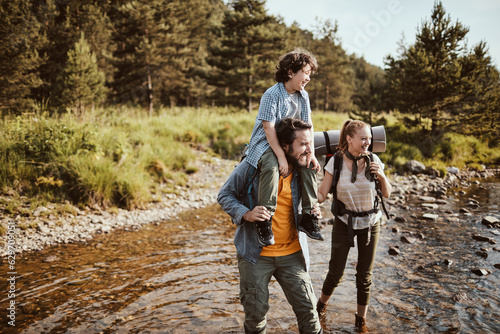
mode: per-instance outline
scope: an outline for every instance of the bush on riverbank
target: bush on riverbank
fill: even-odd
[[[116,110],[109,109],[101,110],[78,117],[70,114],[54,117],[43,114],[28,114],[14,118],[6,118],[1,121],[0,144],[0,190],[3,195],[10,194],[10,198],[0,197],[0,206],[7,215],[31,216],[37,207],[48,202],[73,203],[82,207],[97,204],[104,207],[121,207],[130,209],[144,206],[157,194],[174,192],[177,186],[185,185],[187,174],[195,172],[196,150],[201,150],[228,158],[236,158],[243,144],[248,142],[257,113],[235,112],[219,109],[162,109],[154,117],[147,117],[143,111],[123,107]],[[407,160],[415,159],[441,170],[450,165],[461,167],[467,165],[476,167],[480,164],[499,163],[499,151],[475,138],[443,133],[439,134],[425,134],[416,130],[409,130],[396,122],[394,116],[388,115],[382,122],[386,128],[388,141],[387,152],[380,154],[383,161],[399,172]],[[313,117],[316,131],[340,129],[348,115],[344,114],[314,112]]]
[[[28,215],[39,205],[52,201],[69,201],[83,206],[97,203],[105,207],[114,206],[129,208],[140,207],[150,201],[152,194],[159,192],[173,192],[176,186],[184,186],[186,175],[195,171],[193,163],[196,158],[193,147],[226,157],[233,155],[249,138],[255,115],[239,113],[228,117],[227,113],[191,109],[165,110],[150,118],[137,110],[121,108],[117,110],[102,110],[79,118],[69,114],[58,117],[31,114],[2,120],[0,138],[0,188],[3,193],[20,194],[29,198],[31,203],[21,214]],[[19,203],[14,200],[3,204],[5,213],[19,213]]]
[[[404,164],[410,160],[416,160],[420,161],[425,165],[436,169],[441,172],[441,176],[446,175],[446,167],[453,166],[460,168],[466,167],[476,169],[482,169],[482,165],[496,165],[500,164],[500,152],[497,147],[489,147],[487,142],[475,137],[458,134],[439,131],[434,132],[422,130],[417,128],[409,129],[402,124],[397,122],[393,122],[386,125],[387,141],[387,147],[386,152],[380,154],[382,161],[392,166],[394,170],[400,173],[404,172]]]

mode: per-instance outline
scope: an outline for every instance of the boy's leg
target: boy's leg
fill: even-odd
[[[261,157],[258,163],[260,176],[258,194],[258,205],[266,207],[273,216],[276,209],[279,184],[279,165],[276,156],[270,147]]]
[[[257,205],[266,207],[272,216],[274,215],[276,209],[279,184],[279,167],[277,159],[271,148],[269,148],[262,156],[258,162],[259,172],[259,180],[258,201]],[[274,236],[272,230],[272,217],[270,221],[256,223],[257,228],[259,235],[259,243],[263,246],[274,245]]]
[[[300,167],[299,171],[301,179],[302,199],[302,212],[305,213],[310,214],[313,207],[318,201],[317,196],[318,189],[317,182],[317,175],[316,170],[312,169],[313,168]]]
[[[311,214],[311,210],[318,201],[317,198],[317,192],[318,188],[317,183],[317,171],[311,168],[301,167],[299,171],[301,179],[302,199],[302,211],[303,215],[299,224],[299,229],[307,234],[310,238],[318,240],[324,240],[324,236],[321,234],[317,219],[317,217]]]

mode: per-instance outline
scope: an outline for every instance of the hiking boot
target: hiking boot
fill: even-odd
[[[359,314],[355,313],[355,325],[356,333],[368,333],[368,329],[366,323],[366,319],[363,317],[357,315]]]
[[[261,222],[257,222],[256,225],[258,233],[258,239],[259,243],[263,246],[267,246],[274,245],[275,243],[274,236],[272,230],[272,226],[271,219],[267,221]]]
[[[299,224],[298,229],[303,232],[309,237],[316,240],[320,240],[323,241],[325,237],[321,234],[319,226],[317,217],[315,215],[307,214],[303,214],[302,218]]]
[[[319,318],[323,318],[324,317],[326,312],[326,306],[328,305],[322,302],[318,299],[318,301],[316,307],[316,308]]]

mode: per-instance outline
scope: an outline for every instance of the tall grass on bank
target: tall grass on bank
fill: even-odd
[[[149,117],[140,110],[121,108],[117,110],[108,109],[78,117],[68,114],[58,117],[30,114],[2,120],[0,124],[0,189],[4,194],[12,190],[37,201],[69,201],[83,205],[99,204],[105,207],[114,206],[129,208],[140,207],[151,200],[152,195],[160,191],[173,191],[176,185],[184,185],[187,174],[195,171],[194,162],[197,157],[192,147],[227,157],[233,156],[249,139],[255,116],[246,113],[228,114],[221,111],[187,109],[163,110],[153,117]]]
[[[97,204],[106,207],[117,207],[130,208],[140,207],[152,200],[156,194],[175,191],[176,187],[184,185],[188,174],[196,171],[197,149],[226,158],[236,158],[244,144],[248,143],[257,113],[238,112],[221,109],[200,109],[184,108],[160,110],[155,116],[149,118],[144,110],[121,107],[116,109],[104,109],[78,117],[70,114],[53,117],[43,114],[29,114],[0,120],[0,194],[15,193],[28,198],[31,204],[20,211],[29,216],[38,205],[48,202],[69,202],[82,206]],[[425,133],[417,129],[408,129],[401,125],[393,115],[385,115],[377,125],[385,125],[387,136],[387,151],[378,155],[393,170],[404,172],[403,165],[409,160],[415,159],[446,173],[445,166],[470,167],[478,168],[483,164],[500,164],[500,150],[477,138],[447,133]],[[347,114],[313,112],[314,131],[339,130],[347,118]],[[1,203],[5,200],[0,197],[0,209],[9,214],[17,214],[15,202]]]

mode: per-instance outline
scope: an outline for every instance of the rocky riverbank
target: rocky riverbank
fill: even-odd
[[[6,232],[1,238],[0,256],[8,255],[8,240],[15,240],[16,253],[39,250],[46,247],[63,243],[85,242],[100,233],[109,233],[116,229],[134,230],[139,229],[144,225],[174,219],[180,213],[187,210],[196,209],[215,203],[218,190],[238,162],[205,156],[198,160],[198,172],[191,175],[186,187],[178,188],[176,194],[169,194],[157,199],[145,209],[128,211],[119,209],[107,211],[96,208],[81,210],[75,207],[73,213],[57,214],[57,205],[49,205],[36,208],[29,222],[24,221],[21,217],[11,218],[4,217],[0,220]],[[395,221],[405,219],[400,213],[417,208],[412,214],[417,219],[437,219],[436,214],[431,211],[439,211],[439,205],[445,203],[455,188],[468,188],[477,181],[471,181],[475,178],[493,177],[498,171],[488,170],[483,172],[467,171],[455,171],[447,174],[444,178],[423,174],[404,176],[392,175],[393,194],[387,202],[393,209]],[[499,229],[498,217],[493,214],[485,218],[490,226]],[[454,213],[442,213],[449,214],[452,220]],[[472,198],[470,206],[475,205]],[[419,202],[415,203],[415,197]],[[462,210],[468,210],[465,206]],[[23,220],[23,226],[19,224]]]
[[[484,276],[492,273],[493,267],[500,270],[500,263],[496,262],[500,248],[497,244],[500,228],[499,197],[494,194],[499,194],[497,180],[493,179],[500,174],[498,170],[472,171],[460,171],[456,169],[442,178],[431,175],[420,174],[407,176],[393,176],[391,180],[393,191],[387,202],[392,208],[393,215],[389,226],[394,234],[393,239],[400,239],[388,248],[388,253],[393,256],[403,255],[412,245],[420,245],[426,249],[433,249],[430,245],[440,241],[434,239],[429,242],[427,233],[435,234],[431,229],[449,226],[463,226],[458,231],[468,230],[464,224],[471,224],[475,226],[473,233],[467,233],[463,235],[473,245],[471,250],[475,255],[484,259],[491,257],[492,262],[488,265],[483,264],[470,270],[477,276]],[[460,259],[455,258],[434,258],[444,268]],[[489,194],[489,199],[485,198],[484,194]]]
[[[8,253],[8,240],[15,240],[15,249],[17,253],[39,250],[57,244],[83,242],[92,239],[95,234],[109,233],[116,229],[135,230],[140,229],[144,224],[158,223],[162,221],[175,219],[178,214],[187,210],[196,209],[215,203],[219,188],[233,169],[237,162],[209,156],[200,152],[197,164],[198,172],[191,174],[185,187],[177,187],[175,194],[167,194],[155,199],[147,208],[129,211],[120,209],[108,210],[102,210],[96,206],[83,210],[73,207],[62,214],[58,213],[61,205],[51,204],[36,208],[28,221],[20,215],[14,218],[2,217],[0,222],[5,231],[0,240],[0,256],[5,257]]]

